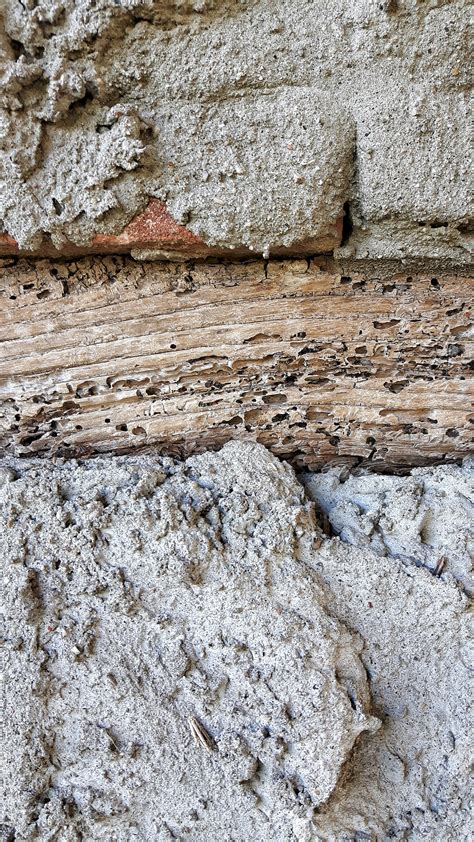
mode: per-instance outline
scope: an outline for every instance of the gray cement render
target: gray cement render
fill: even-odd
[[[102,457],[81,461],[3,460],[1,468],[2,657],[4,726],[0,758],[2,781],[0,839],[9,840],[192,842],[302,842],[393,839],[438,842],[466,842],[471,839],[469,775],[473,714],[469,678],[472,661],[472,617],[464,587],[472,518],[472,467],[424,469],[404,478],[342,476],[334,471],[304,478],[316,510],[290,468],[259,446],[235,443],[183,462],[155,457]],[[325,507],[342,537],[326,537],[318,524]],[[440,571],[435,564],[442,552],[449,557]],[[365,507],[367,515],[357,520],[353,511]],[[201,742],[192,735],[201,726]]]
[[[332,529],[346,543],[369,548],[379,555],[394,557],[408,563],[427,568],[434,574],[458,583],[472,597],[473,580],[474,523],[471,518],[474,508],[474,461],[466,458],[463,465],[447,465],[438,467],[413,469],[408,477],[372,474],[367,471],[354,475],[345,468],[332,468],[320,474],[305,472],[300,478],[309,496],[328,518]]]
[[[117,233],[154,196],[165,201],[172,216],[210,244],[233,247],[243,244],[261,254],[323,232],[349,204],[354,230],[339,252],[341,257],[446,258],[459,263],[467,261],[468,224],[472,205],[468,118],[469,73],[467,1],[363,0],[192,2],[49,0],[27,3],[2,0],[0,32],[0,212],[4,228],[24,247],[38,246],[45,231],[59,247],[65,237],[84,244],[97,231]]]

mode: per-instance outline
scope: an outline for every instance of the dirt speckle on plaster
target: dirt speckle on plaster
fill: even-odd
[[[315,509],[291,469],[257,445],[230,443],[221,450],[179,462],[159,457],[109,457],[78,461],[3,460],[0,486],[4,595],[6,706],[4,837],[49,839],[166,840],[332,840],[372,838],[466,840],[469,712],[467,691],[467,600],[453,570],[449,576],[433,576],[427,558],[419,568],[408,556],[402,560],[378,554],[369,546],[324,536],[316,523]],[[208,747],[193,739],[190,719],[202,729]],[[311,484],[317,497],[318,477]]]
[[[96,232],[117,233],[153,197],[163,200],[174,217],[211,245],[226,247],[248,246],[265,255],[276,245],[288,245],[327,231],[350,201],[354,233],[341,254],[347,257],[443,257],[462,262],[468,259],[466,226],[471,212],[467,125],[468,66],[467,2],[401,0],[397,3],[293,0],[163,3],[156,0],[78,0],[41,0],[33,4],[4,0],[0,52],[0,214],[5,229],[25,248],[38,247],[44,232],[60,247],[65,237],[84,245]]]

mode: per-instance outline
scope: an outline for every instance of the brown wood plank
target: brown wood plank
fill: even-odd
[[[76,455],[109,450],[118,452],[157,447],[162,451],[184,454],[216,446],[233,437],[258,440],[297,464],[315,467],[331,461],[361,462],[385,469],[459,458],[472,450],[472,381],[468,372],[472,353],[470,326],[471,284],[466,277],[445,273],[435,278],[423,273],[356,271],[344,276],[329,259],[218,264],[139,263],[117,255],[56,261],[7,258],[0,261],[0,444],[7,452]]]

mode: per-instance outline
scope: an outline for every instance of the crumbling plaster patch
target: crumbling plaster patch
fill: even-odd
[[[311,525],[311,509],[290,470],[260,447],[229,444],[217,455],[208,453],[181,463],[155,458],[101,459],[55,467],[50,463],[14,464],[3,468],[2,510],[6,616],[6,760],[8,764],[3,820],[22,840],[68,829],[72,840],[81,832],[86,839],[167,839],[164,828],[185,839],[285,840],[295,820],[328,801],[359,734],[379,728],[378,720],[371,716],[367,680],[359,655],[363,643],[328,613],[317,575],[298,558],[305,544],[318,539]],[[192,744],[196,726],[205,739]]]
[[[434,574],[458,582],[468,593],[472,592],[472,561],[474,546],[474,530],[472,520],[474,501],[474,465],[471,459],[465,459],[463,465],[447,465],[429,468],[414,468],[409,476],[379,475],[364,471],[357,475],[351,474],[347,468],[333,468],[320,474],[304,473],[301,478],[309,496],[327,517],[333,531],[349,544],[372,549],[375,553],[396,558],[408,563],[426,567]]]
[[[216,454],[209,453],[180,462],[156,457],[102,457],[81,461],[3,460],[1,491],[5,610],[6,734],[3,763],[10,763],[5,785],[3,838],[28,839],[184,840],[217,842],[223,839],[310,842],[318,840],[406,839],[457,842],[470,839],[468,778],[472,716],[468,686],[470,620],[466,596],[453,568],[436,576],[429,558],[422,564],[377,553],[355,532],[353,546],[322,534],[313,509],[291,469],[257,445],[231,443]],[[450,487],[450,512],[455,508],[456,487],[448,469],[440,468],[432,475],[432,486]],[[313,493],[323,499],[328,477],[321,473],[311,478]],[[388,496],[386,503],[410,526],[412,520]],[[386,494],[387,477],[372,477],[372,486]],[[463,513],[468,464],[458,493]],[[192,740],[195,727],[201,728],[202,742]]]

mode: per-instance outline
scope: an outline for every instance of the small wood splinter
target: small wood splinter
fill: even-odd
[[[190,716],[188,719],[188,723],[196,744],[202,746],[209,752],[214,750],[215,746],[214,741],[202,724],[194,717]]]
[[[438,561],[434,571],[434,575],[437,577],[440,577],[445,567],[447,560],[445,556],[442,556]]]

